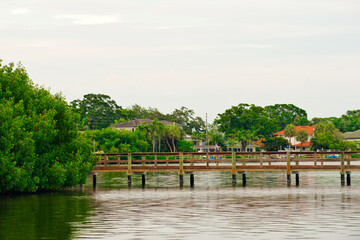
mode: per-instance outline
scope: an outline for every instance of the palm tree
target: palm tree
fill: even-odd
[[[289,137],[289,147],[290,149],[291,142],[291,138],[295,136],[296,134],[296,130],[294,125],[292,124],[288,124],[285,128],[284,130],[286,138],[287,137]]]

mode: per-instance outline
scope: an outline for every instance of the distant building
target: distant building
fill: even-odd
[[[305,130],[308,134],[308,140],[302,143],[296,140],[296,137],[291,137],[293,138],[289,139],[290,138],[285,136],[285,130],[283,130],[273,134],[286,139],[289,140],[291,146],[295,148],[295,150],[310,150],[311,144],[310,140],[313,136],[314,135],[314,131],[315,125],[311,126],[295,126],[296,133],[302,129]]]
[[[151,123],[152,125],[153,120],[149,119],[137,119],[112,125],[109,126],[119,130],[123,130],[134,131],[137,127],[145,122],[150,125]],[[179,127],[184,127],[182,126],[184,125],[173,122],[164,120],[158,121],[163,123],[166,125],[172,125],[174,124]]]
[[[351,132],[347,132],[342,134],[342,135],[344,139],[344,140],[353,141],[360,141],[360,130],[356,130],[358,131]]]

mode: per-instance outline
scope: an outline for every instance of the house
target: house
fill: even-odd
[[[144,123],[151,124],[153,120],[149,119],[137,119],[112,125],[109,126],[119,130],[125,129],[124,130],[134,131],[139,125],[140,125]],[[173,122],[164,120],[162,120],[158,122],[160,122],[165,124],[166,125],[172,125],[174,124],[179,127],[181,127],[184,125]]]
[[[315,125],[311,126],[295,126],[296,133],[302,129],[304,130],[308,133],[308,137],[307,141],[302,143],[296,140],[296,137],[291,137],[293,138],[289,139],[290,138],[285,136],[285,130],[283,130],[273,134],[286,139],[289,140],[290,145],[296,149],[294,150],[310,150],[311,144],[310,140],[313,136],[314,135],[314,131]]]
[[[353,141],[360,141],[360,130],[356,130],[358,131],[351,132],[347,132],[342,134],[342,135],[344,139],[344,140]]]

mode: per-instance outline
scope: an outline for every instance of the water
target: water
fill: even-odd
[[[280,172],[248,173],[247,187],[242,187],[240,180],[237,187],[231,187],[231,174],[225,172],[195,173],[195,189],[189,189],[189,176],[185,174],[185,188],[178,188],[178,175],[174,173],[155,173],[147,175],[147,185],[145,189],[141,189],[141,175],[133,175],[133,187],[128,190],[126,175],[118,173],[98,174],[98,189],[92,190],[91,178],[82,190],[76,189],[55,193],[6,196],[0,197],[0,239],[240,239],[360,239],[360,173],[352,173],[352,186],[341,187],[339,173],[319,172],[300,173],[300,187],[286,187],[286,175]]]

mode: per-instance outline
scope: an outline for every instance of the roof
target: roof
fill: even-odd
[[[299,143],[299,144],[293,145],[291,146],[300,147],[309,147],[313,144],[312,143],[308,141],[308,142]]]
[[[116,124],[110,125],[110,127],[119,128],[127,128],[136,127],[140,125],[145,122],[148,124],[150,124],[154,121],[150,119],[136,119],[134,120],[133,120]],[[172,125],[174,124],[180,127],[181,127],[184,125],[173,122],[164,120],[162,120],[158,122],[160,122],[164,123],[166,125]]]
[[[266,145],[262,142],[266,139],[259,139],[261,140],[254,141],[253,140],[252,145],[256,145],[260,147],[264,147]]]
[[[351,132],[347,132],[342,135],[344,138],[345,139],[360,139],[360,130],[356,130],[358,131]]]
[[[296,132],[297,132],[301,129],[305,130],[309,135],[313,135],[315,125],[313,126],[295,126],[295,128]],[[273,134],[275,135],[285,135],[285,130],[281,130],[283,131],[280,131],[276,133]]]

